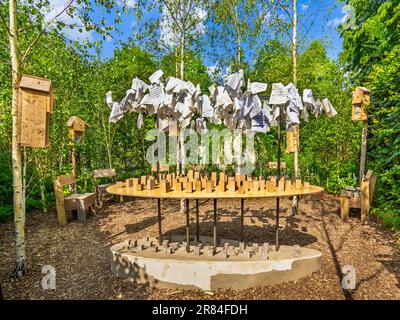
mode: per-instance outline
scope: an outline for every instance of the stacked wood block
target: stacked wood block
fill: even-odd
[[[223,179],[220,179],[218,185],[218,191],[223,192],[227,191],[226,190],[226,186],[225,179],[223,176]]]
[[[213,191],[213,186],[214,182],[211,180],[209,181],[207,181],[206,184],[206,192],[208,193],[212,193]]]
[[[297,190],[301,190],[302,186],[302,183],[301,179],[296,179],[295,182],[295,189]]]
[[[160,188],[162,193],[169,193],[171,190],[171,184],[170,182],[165,180],[161,180],[160,183]]]
[[[217,185],[217,172],[211,172],[211,180],[213,184],[213,187],[216,187]]]
[[[233,192],[237,191],[236,190],[236,182],[234,177],[230,177],[228,180],[228,187],[227,185],[228,191]]]
[[[153,179],[148,179],[147,182],[147,190],[154,190],[155,188],[155,180]]]
[[[292,185],[291,180],[286,179],[285,182],[285,191],[290,191],[292,187]]]
[[[278,191],[285,191],[285,178],[283,177],[281,177],[278,183]]]
[[[194,188],[196,192],[201,192],[202,190],[202,185],[201,180],[197,179],[195,179],[194,182]]]
[[[186,187],[186,192],[188,193],[192,193],[193,191],[193,183],[192,181],[188,181]]]
[[[266,180],[264,179],[260,180],[259,181],[259,190],[261,191],[265,191],[266,187]]]
[[[252,187],[252,191],[259,191],[260,186],[259,181],[255,180],[253,180]]]

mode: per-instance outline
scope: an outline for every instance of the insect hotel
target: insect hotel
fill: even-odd
[[[357,87],[353,93],[352,104],[352,120],[355,121],[366,121],[368,120],[368,116],[367,109],[370,104],[370,97],[371,91],[368,89],[364,87]]]
[[[23,146],[43,148],[49,146],[49,118],[53,110],[54,100],[54,94],[51,80],[28,75],[22,75],[19,87],[18,100],[18,129],[19,127],[18,142]]]

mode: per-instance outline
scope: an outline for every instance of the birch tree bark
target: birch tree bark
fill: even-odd
[[[297,0],[293,0],[293,33],[292,56],[292,79],[295,86],[297,87],[297,45],[298,47],[297,40],[297,26],[298,22],[297,9]],[[295,178],[299,178],[300,174],[299,169],[299,152],[298,139],[300,128],[299,124],[293,127],[294,149],[294,170]],[[292,216],[296,215],[298,207],[298,197],[294,195],[292,203]]]
[[[16,0],[9,0],[9,21],[10,19],[9,34],[10,50],[12,70],[12,106],[11,110],[12,114],[12,160],[13,182],[13,203],[14,207],[15,239],[15,264],[12,275],[15,278],[20,277],[25,274],[25,262],[26,258],[25,251],[25,213],[23,209],[22,179],[21,150],[18,141],[18,105],[19,69],[19,64],[17,54],[18,41],[17,34]]]

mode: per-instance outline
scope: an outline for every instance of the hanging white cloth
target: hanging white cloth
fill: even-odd
[[[287,103],[288,99],[288,92],[284,85],[281,83],[273,83],[272,88],[269,104],[272,105],[283,105]]]

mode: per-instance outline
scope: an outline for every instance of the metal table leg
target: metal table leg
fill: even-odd
[[[200,200],[196,199],[196,238],[198,244],[199,242],[199,201]]]
[[[279,219],[280,203],[280,199],[278,196],[276,199],[276,240],[275,249],[278,253],[279,249]]]
[[[243,243],[244,239],[244,200],[242,197],[241,202],[241,210],[240,227],[240,239]]]
[[[189,254],[190,248],[190,241],[189,224],[189,201],[190,200],[186,199],[186,242],[187,242],[186,246],[186,250]]]
[[[214,199],[214,218],[213,233],[213,237],[214,253],[216,253],[217,243],[217,199]]]
[[[158,209],[158,219],[159,235],[159,242],[161,245],[162,241],[162,235],[161,220],[162,220],[161,217],[161,199],[159,198],[157,199]]]

